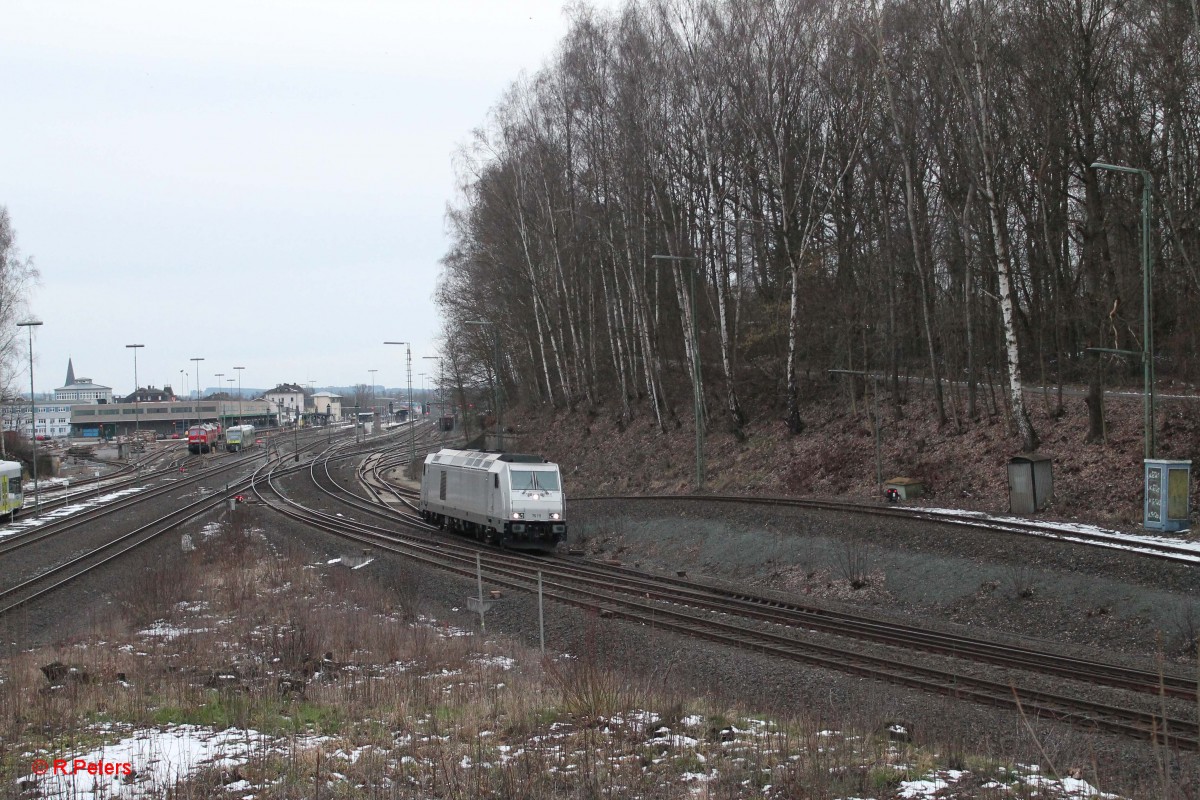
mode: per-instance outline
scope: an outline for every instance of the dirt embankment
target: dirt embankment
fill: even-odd
[[[789,436],[778,409],[745,403],[744,439],[734,435],[719,402],[709,403],[710,422],[705,444],[706,490],[714,492],[842,497],[865,500],[877,498],[875,436],[868,410],[869,397],[852,398],[849,390],[834,383],[807,388],[809,399],[800,410],[806,429],[798,436]],[[665,421],[666,432],[660,430],[650,408],[636,405],[631,420],[621,420],[618,405],[572,411],[524,407],[506,415],[506,426],[517,434],[509,448],[539,453],[562,465],[569,492],[577,496],[606,492],[661,493],[691,491],[695,472],[695,438],[689,409]],[[905,475],[925,482],[927,503],[999,513],[1008,512],[1007,462],[1021,451],[1004,406],[989,415],[987,398],[981,398],[982,415],[974,421],[960,413],[957,420],[938,426],[931,393],[913,384],[907,388],[907,401],[895,408],[880,398],[879,462],[884,479]],[[1088,412],[1082,396],[1064,396],[1060,415],[1053,395],[1029,394],[1027,407],[1043,443],[1039,452],[1052,457],[1055,498],[1043,518],[1087,521],[1127,529],[1141,522],[1143,435],[1141,398],[1111,395],[1107,400],[1106,441],[1087,444]],[[1189,458],[1200,449],[1200,400],[1160,399],[1157,414],[1158,457]]]

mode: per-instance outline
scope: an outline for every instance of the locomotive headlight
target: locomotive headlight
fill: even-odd
[[[557,512],[551,512],[549,517],[553,520],[557,520],[561,519],[561,514]]]
[[[518,512],[514,512],[512,515],[512,519],[523,519],[524,517],[524,513]]]

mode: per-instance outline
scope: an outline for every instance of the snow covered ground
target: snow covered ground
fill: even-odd
[[[164,796],[183,786],[201,770],[217,770],[224,796],[252,800],[262,791],[270,796],[272,780],[260,785],[247,778],[251,761],[262,764],[269,756],[321,751],[327,769],[326,785],[331,792],[349,789],[340,770],[355,764],[366,752],[382,763],[401,767],[438,767],[419,747],[432,737],[396,734],[391,747],[342,745],[333,736],[270,737],[252,729],[229,728],[222,731],[188,724],[155,729],[143,728],[122,733],[116,741],[78,754],[23,752],[22,757],[48,771],[44,774],[29,773],[16,781],[18,790],[33,791],[46,800],[147,800]],[[593,734],[608,737],[640,735],[644,771],[660,770],[667,760],[694,765],[665,780],[686,784],[692,797],[707,797],[707,787],[721,775],[717,760],[769,747],[775,734],[771,722],[749,719],[746,729],[731,726],[721,731],[721,743],[704,745],[701,738],[709,722],[699,715],[688,716],[672,727],[660,724],[658,713],[636,710],[599,721]],[[861,800],[1034,796],[1048,800],[1122,800],[1120,796],[1102,792],[1080,778],[1046,778],[1036,765],[1019,765],[1011,769],[999,768],[1002,779],[982,779],[965,770],[934,770],[913,779],[899,781],[896,791],[870,798],[843,798]],[[463,772],[500,769],[535,754],[555,762],[550,771],[573,772],[581,768],[580,759],[592,757],[588,750],[572,749],[573,725],[558,723],[520,745],[500,743],[492,730],[479,732],[479,739],[496,742],[458,760],[457,768]],[[817,734],[822,747],[844,746],[849,740],[834,730]],[[743,783],[747,796],[777,797],[771,783],[755,787]],[[113,775],[90,774],[79,765],[107,764],[115,767]],[[911,770],[906,764],[889,765],[899,774]],[[53,765],[55,758],[68,762],[57,771]],[[95,733],[114,733],[108,724]]]
[[[8,524],[0,528],[0,538],[20,533],[79,513],[84,511],[114,502],[124,497],[144,491],[151,487],[145,486],[136,486],[82,499],[77,502],[44,511],[36,516],[24,518]],[[88,492],[94,491],[94,488],[88,488]]]
[[[1003,529],[1009,524],[1008,530],[1027,535],[1039,535],[1096,546],[1140,552],[1158,552],[1152,549],[1155,545],[1166,545],[1195,552],[1195,558],[1182,554],[1176,557],[1180,560],[1200,564],[1200,541],[1191,541],[1177,537],[1128,533],[1083,523],[1067,522],[1039,521],[1039,525],[1049,531],[1045,534],[1039,534],[1022,527],[1017,527],[1012,523],[1029,523],[1028,519],[946,508],[915,506],[910,509],[913,513],[924,513],[942,515],[967,516],[989,525]],[[1071,534],[1086,534],[1087,538]],[[1104,540],[1099,543],[1093,536]]]

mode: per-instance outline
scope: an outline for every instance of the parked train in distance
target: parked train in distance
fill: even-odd
[[[221,437],[221,428],[220,424],[205,423],[188,428],[187,432],[188,450],[193,454],[208,453],[218,445]]]
[[[443,449],[426,457],[421,484],[420,513],[427,522],[473,536],[480,540],[511,548],[549,551],[566,538],[565,497],[558,465],[534,455],[468,450]]]
[[[10,461],[0,461],[0,514],[7,515],[9,521],[14,520],[16,514],[23,506],[23,496],[22,479],[23,467],[21,463]]]
[[[255,442],[255,429],[253,425],[245,424],[242,425],[232,426],[227,429],[225,434],[226,448],[228,452],[237,452],[245,448],[253,446]]]

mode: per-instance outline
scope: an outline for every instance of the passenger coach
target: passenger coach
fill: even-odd
[[[421,514],[428,522],[469,534],[481,540],[516,548],[551,550],[566,537],[565,498],[558,466],[536,455],[443,449],[426,457],[422,479]]]

